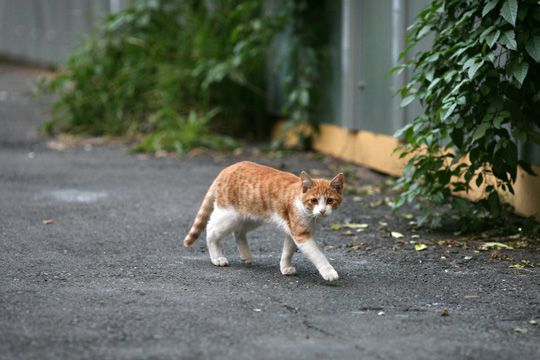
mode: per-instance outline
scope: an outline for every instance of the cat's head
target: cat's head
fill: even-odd
[[[342,201],[342,194],[344,183],[344,175],[341,173],[335,176],[332,180],[320,179],[312,179],[306,172],[302,171],[300,175],[301,185],[301,199],[304,209],[309,215],[317,217],[324,217],[329,215],[338,208]]]

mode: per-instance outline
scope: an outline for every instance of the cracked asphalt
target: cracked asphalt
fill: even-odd
[[[322,224],[317,240],[340,275],[338,282],[326,284],[301,254],[294,256],[299,275],[286,278],[278,272],[282,235],[269,225],[249,234],[255,263],[249,268],[241,265],[232,239],[224,244],[231,266],[219,269],[211,264],[203,240],[187,250],[179,246],[211,181],[223,167],[245,158],[296,172],[304,169],[325,175],[345,166],[361,184],[376,184],[386,180],[382,175],[315,154],[294,153],[279,157],[263,156],[252,150],[223,155],[202,154],[179,158],[152,158],[129,154],[122,144],[62,146],[38,135],[36,129],[48,116],[48,105],[36,101],[29,91],[37,71],[1,64],[0,73],[0,359],[403,359],[540,359],[540,291],[539,268],[511,269],[510,263],[526,260],[540,265],[539,245],[496,253],[513,259],[505,262],[488,252],[476,252],[472,246],[451,246],[450,234],[421,231],[416,235],[430,245],[426,251],[415,251],[408,222],[383,206],[369,206],[350,195],[333,220]],[[333,222],[368,223],[364,232],[333,231],[329,225]],[[403,240],[390,237],[389,229],[404,233]]]

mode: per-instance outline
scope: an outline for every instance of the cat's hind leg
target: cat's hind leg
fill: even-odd
[[[284,241],[282,253],[280,263],[280,270],[283,275],[292,275],[296,274],[296,268],[292,264],[292,258],[297,248],[293,240],[290,236],[286,236]]]
[[[252,255],[248,244],[246,235],[246,231],[242,230],[238,230],[234,232],[234,234],[237,246],[239,251],[241,262],[246,265],[251,265],[252,261]]]
[[[219,208],[215,207],[213,212],[207,225],[207,244],[210,257],[213,264],[217,266],[227,266],[230,264],[225,256],[224,256],[220,246],[220,241],[226,236],[231,234],[238,225],[239,219],[238,214],[233,210]]]

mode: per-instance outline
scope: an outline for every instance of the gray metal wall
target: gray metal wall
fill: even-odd
[[[331,55],[321,70],[321,83],[317,86],[323,94],[322,101],[318,106],[318,116],[324,123],[332,123],[351,130],[363,130],[390,135],[407,123],[411,122],[422,110],[417,101],[404,109],[399,106],[402,98],[394,95],[410,78],[410,74],[405,72],[401,76],[385,77],[398,62],[399,53],[405,48],[406,28],[413,23],[417,15],[431,0],[342,0],[333,2],[340,11],[329,14],[339,20],[332,21],[333,26],[327,30],[332,33],[331,42],[328,46]],[[540,147],[531,143],[520,146],[521,156],[535,164],[540,164]],[[425,50],[431,46],[432,38],[428,37],[414,48],[412,53]]]
[[[66,60],[70,50],[81,41],[83,36],[89,33],[93,27],[101,22],[108,13],[117,11],[127,4],[128,0],[0,0],[0,56],[47,65],[53,65]]]
[[[327,0],[325,7],[330,42],[327,46],[325,60],[321,67],[319,81],[316,85],[317,95],[316,114],[322,122],[335,124],[353,130],[364,130],[391,135],[408,121],[412,120],[420,110],[417,105],[404,109],[399,108],[401,98],[393,94],[406,83],[407,75],[389,78],[386,76],[393,67],[397,65],[400,52],[404,49],[404,40],[407,26],[411,24],[415,14],[430,0]],[[269,63],[270,109],[279,114],[283,103],[282,92],[278,85],[279,79],[285,77],[287,68],[276,65],[286,62],[288,34],[284,33],[274,44]]]
[[[363,130],[390,135],[415,117],[420,110],[418,107],[403,109],[399,107],[401,98],[395,95],[397,90],[404,85],[408,77],[406,73],[399,76],[387,77],[389,71],[399,63],[399,55],[405,46],[404,41],[407,27],[412,23],[417,12],[427,4],[430,0],[396,0],[388,1],[366,0],[343,0],[342,23],[342,65],[344,70],[342,76],[342,93],[346,94],[342,100],[342,116],[336,123],[353,130]],[[428,47],[428,42],[421,47]]]

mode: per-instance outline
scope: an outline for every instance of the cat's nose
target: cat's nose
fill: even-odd
[[[326,211],[325,209],[322,209],[318,212],[322,215],[324,215]]]

